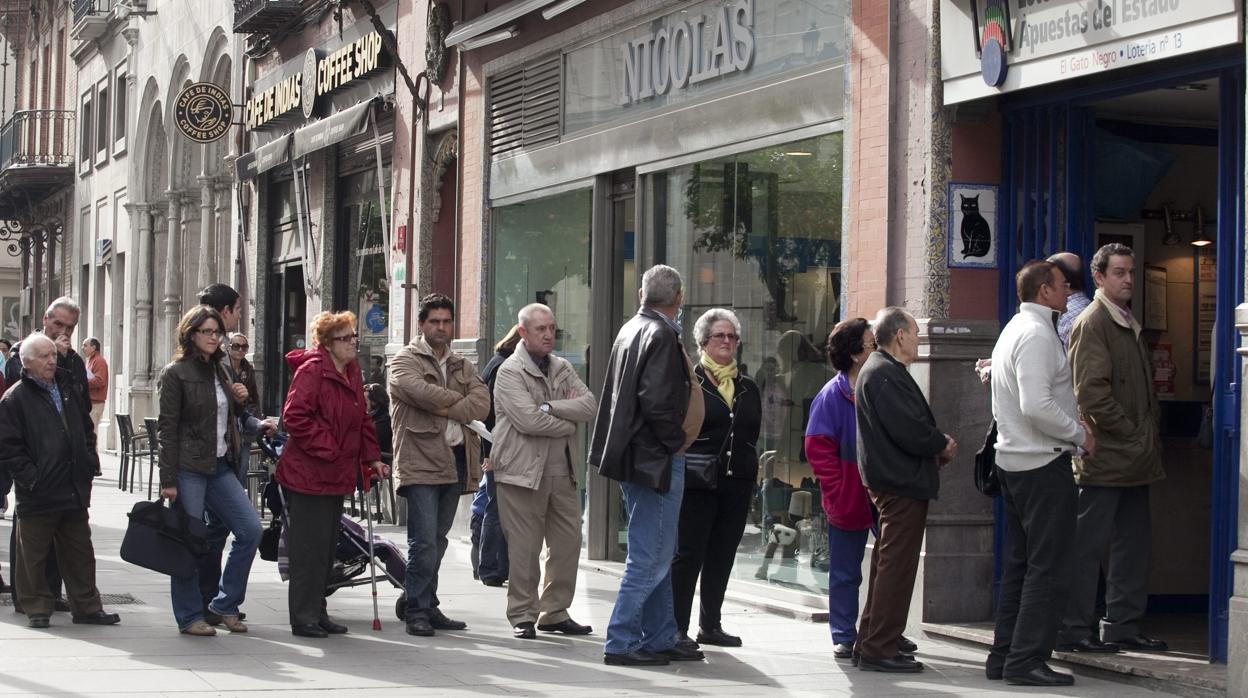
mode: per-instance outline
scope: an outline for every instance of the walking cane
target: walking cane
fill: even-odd
[[[370,578],[374,616],[372,627],[373,631],[382,631],[378,608],[378,598],[376,580],[376,563],[374,549],[374,539],[371,515],[371,507],[367,499],[367,495],[363,486],[363,479],[362,474],[357,476],[357,483],[360,490],[367,526],[369,563],[370,567]]]

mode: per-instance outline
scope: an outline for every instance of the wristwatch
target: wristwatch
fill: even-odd
[[[542,412],[548,414],[550,413],[551,407],[549,403],[542,403],[538,409]]]

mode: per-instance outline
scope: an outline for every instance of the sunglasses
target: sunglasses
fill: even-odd
[[[229,348],[232,350],[239,350],[246,351],[250,349],[249,344],[230,343]]]

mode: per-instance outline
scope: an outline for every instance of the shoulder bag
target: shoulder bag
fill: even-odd
[[[732,441],[735,424],[735,410],[730,406],[731,418],[729,433],[717,452],[712,454],[692,453],[685,453],[685,490],[713,490],[717,489],[719,466],[726,447]]]
[[[120,550],[120,557],[127,562],[173,577],[195,577],[198,569],[198,560],[206,554],[208,547],[207,539],[208,535],[207,527],[203,520],[190,517],[181,506],[165,507],[163,498],[153,502],[137,502],[128,514],[129,522]]]
[[[995,464],[995,444],[998,435],[997,422],[993,418],[986,435],[984,444],[975,456],[974,467],[975,486],[983,494],[990,497],[995,497],[1001,494],[999,478]]]

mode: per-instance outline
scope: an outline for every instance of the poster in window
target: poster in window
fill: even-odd
[[[996,246],[998,226],[997,212],[998,188],[992,185],[949,183],[949,209],[947,239],[948,263],[951,268],[977,268],[990,269],[996,267]]]
[[[1196,275],[1196,290],[1195,297],[1196,309],[1194,321],[1195,327],[1195,383],[1202,385],[1209,385],[1211,377],[1211,363],[1213,347],[1212,336],[1217,307],[1216,264],[1215,248],[1211,246],[1195,247]]]

